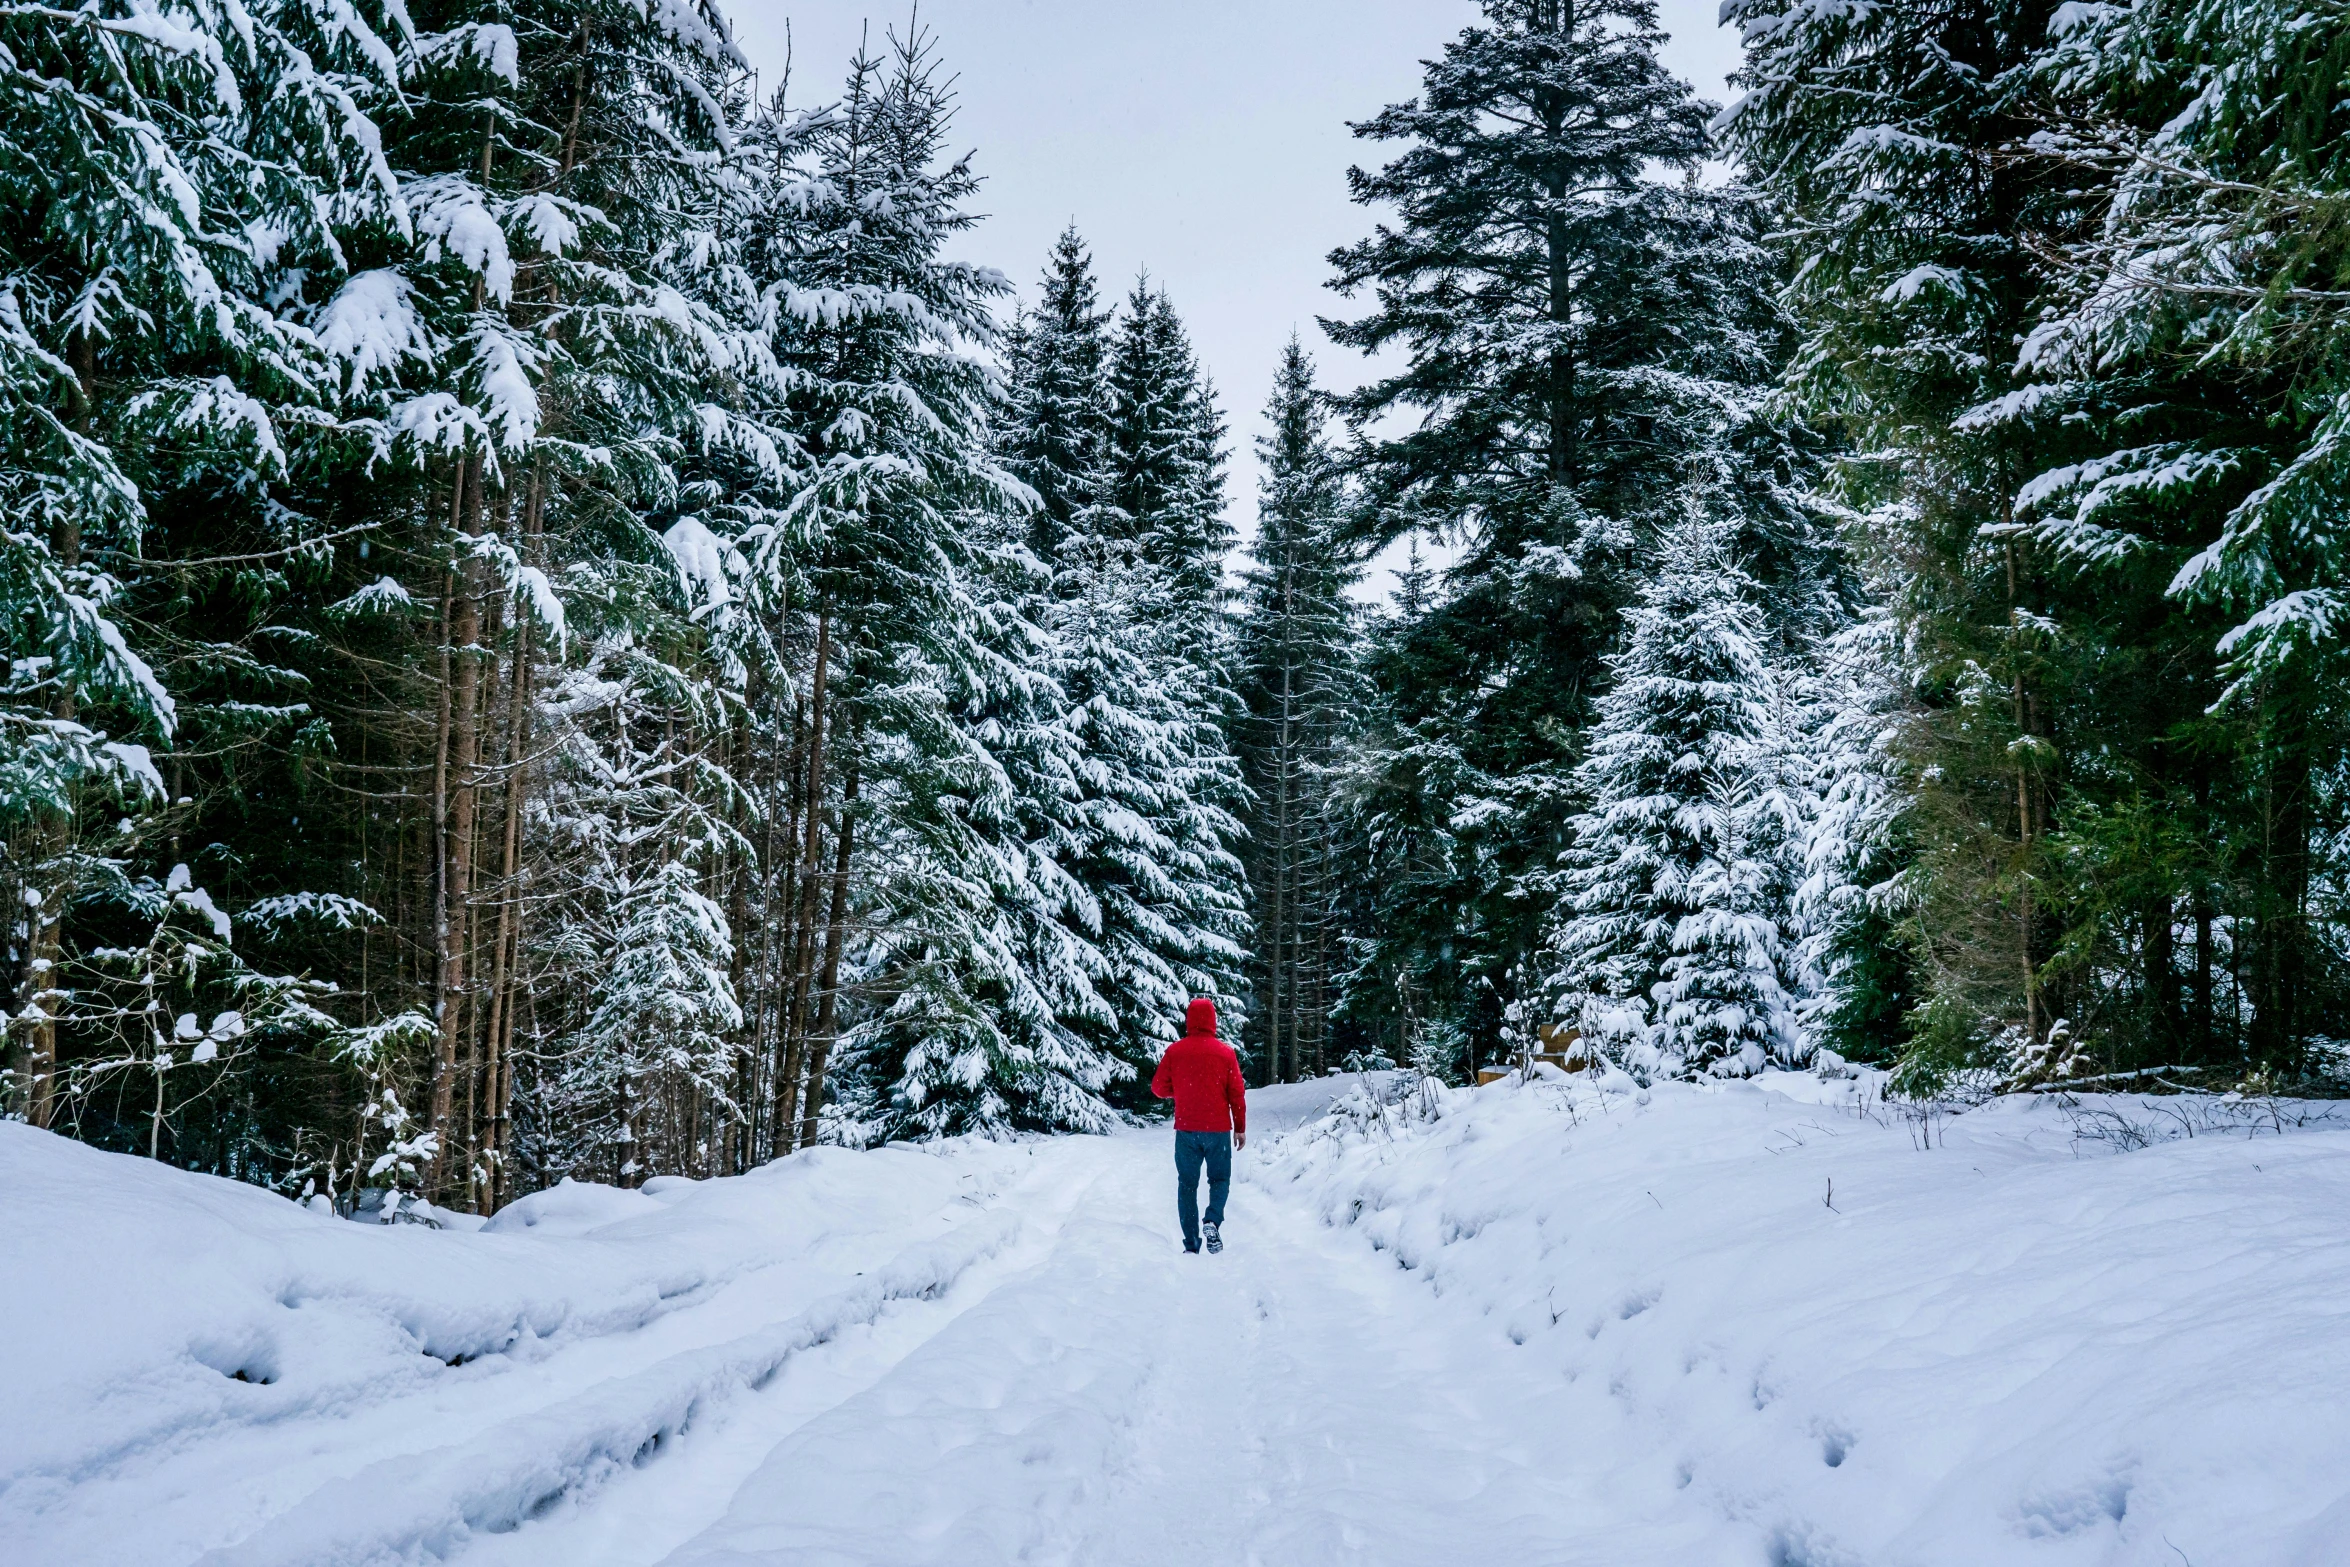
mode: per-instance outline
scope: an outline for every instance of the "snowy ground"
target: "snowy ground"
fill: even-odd
[[[1925,1128],[1854,1102],[1850,1086],[1791,1076],[1713,1090],[1508,1084],[1321,1116],[1339,1084],[1258,1093],[1223,1257],[1185,1258],[1173,1242],[1166,1134],[801,1156],[736,1181],[542,1193],[476,1234],[348,1225],[262,1193],[0,1125],[0,1387],[0,1557],[18,1564],[620,1564],[1400,1563],[1958,1567],[1962,1564],[2334,1564],[2350,1557],[2350,1128],[2189,1101],[2008,1102]]]

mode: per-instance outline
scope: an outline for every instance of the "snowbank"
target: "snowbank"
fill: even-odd
[[[1251,1173],[1266,1191],[1303,1200],[1514,1347],[1523,1377],[1551,1380],[1574,1447],[1554,1461],[1599,1473],[1608,1494],[1662,1526],[1711,1519],[1703,1549],[1626,1550],[1610,1559],[1849,1567],[1971,1567],[1999,1563],[2313,1567],[2350,1558],[2350,1116],[2192,1101],[2018,1099],[1932,1122],[1887,1113],[1869,1083],[1775,1074],[1751,1083],[1637,1089],[1553,1080],[1429,1094],[1377,1110],[1360,1097],[1270,1146]]]
[[[1386,1071],[1363,1074],[1335,1074],[1291,1084],[1277,1084],[1248,1090],[1249,1129],[1259,1140],[1294,1130],[1329,1113],[1338,1101],[1367,1092],[1380,1100],[1392,1099],[1412,1076],[1405,1072]]]
[[[1054,1561],[1153,1567],[1206,1560],[1423,1567],[1454,1561],[1676,1567],[2331,1567],[2350,1535],[2350,1111],[2128,1098],[2018,1100],[1923,1122],[1886,1111],[1869,1082],[1796,1076],[1645,1090],[1550,1077],[1450,1093],[1379,1075],[1260,1091],[1222,1257],[1184,1257],[1174,1240],[1167,1134],[807,1153],[731,1180],[554,1188],[475,1230],[350,1224],[256,1190],[1,1124],[0,1559],[10,1567],[346,1567],[450,1561],[496,1567]]]
[[[700,1413],[755,1387],[793,1355],[902,1300],[930,1295],[1007,1242],[1018,1216],[996,1208],[988,1160],[919,1151],[815,1151],[730,1181],[653,1183],[640,1193],[570,1183],[515,1204],[477,1233],[348,1223],[248,1186],[102,1152],[16,1124],[0,1124],[0,1257],[7,1259],[0,1375],[13,1415],[0,1423],[0,1535],[10,1567],[113,1561],[319,1564],[445,1556],[474,1534],[500,1531],[678,1434]]]

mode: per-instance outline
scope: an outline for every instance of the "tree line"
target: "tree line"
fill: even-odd
[[[1002,274],[951,258],[980,188],[932,37],[894,33],[817,92],[761,86],[713,3],[93,3],[1,12],[0,583],[11,669],[0,703],[0,874],[9,914],[8,1113],[98,1142],[297,1191],[384,1187],[484,1210],[555,1178],[729,1173],[818,1141],[1111,1127],[1147,1105],[1140,1070],[1194,993],[1217,997],[1259,1080],[1389,1059],[1452,1078],[1564,1037],[1639,1074],[1745,1073],[1834,1053],[1891,1066],[1907,1091],[2143,1073],[2218,1085],[2334,1078],[2344,755],[2335,555],[2344,437],[2337,229],[2350,16],[2264,0],[1831,8],[1734,0],[1747,63],[1725,110],[1668,73],[1647,0],[1487,0],[1404,101],[1354,127],[1386,160],[1348,178],[1388,220],[1332,257],[1334,345],[1382,356],[1367,385],[1328,394],[1301,342],[1279,355],[1248,550],[1225,514],[1229,429],[1171,297],[1146,277],[1109,303],[1072,228],[1024,308]],[[1392,599],[1364,602],[1379,551],[1407,552]]]
[[[288,4],[107,5],[7,14],[0,157],[7,187],[6,700],[11,1112],[46,1127],[293,1190],[391,1189],[482,1209],[569,1173],[611,1180],[734,1171],[822,1139],[1107,1126],[1139,1102],[1134,1067],[1191,993],[1236,996],[1247,920],[1221,650],[1224,426],[1171,303],[1139,287],[1110,339],[1089,300],[1077,325],[1100,352],[1066,379],[1048,318],[1005,323],[1003,276],[947,257],[977,187],[929,35],[891,36],[807,106],[759,84],[712,4]],[[1067,416],[1073,479],[1037,453]]]
[[[2327,1019],[2343,984],[2344,683],[2336,615],[2343,416],[2338,233],[2350,12],[2256,0],[1830,7],[1736,0],[1746,62],[1723,109],[1660,67],[1657,8],[1637,0],[1496,0],[1425,69],[1421,94],[1353,127],[1389,159],[1349,177],[1395,220],[1331,257],[1335,288],[1368,308],[1323,323],[1331,338],[1403,366],[1330,403],[1345,424],[1343,529],[1366,548],[1430,539],[1451,556],[1366,627],[1360,670],[1373,692],[1316,787],[1350,871],[1315,911],[1337,929],[1337,1022],[1360,1045],[1452,1074],[1558,1043],[1646,1074],[1745,1073],[1819,1052],[1889,1066],[1907,1093],[2084,1080],[2320,1089],[2349,1075]]]

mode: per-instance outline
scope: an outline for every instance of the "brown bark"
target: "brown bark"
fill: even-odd
[[[430,819],[432,840],[430,910],[435,961],[433,978],[434,1012],[438,1043],[432,1101],[435,1126],[445,1118],[447,1072],[452,1066],[454,1037],[448,986],[449,910],[447,878],[449,819],[449,767],[451,748],[450,613],[454,594],[452,579],[445,574],[438,623],[438,679],[436,683],[435,759]],[[457,483],[461,491],[463,467],[458,465]]]
[[[22,979],[23,1009],[37,1019],[19,1035],[24,1042],[16,1053],[19,1090],[28,1120],[36,1127],[48,1128],[54,1118],[56,1098],[57,1041],[55,967],[61,957],[61,888],[46,889],[39,907],[24,907],[28,938]]]
[[[495,1211],[498,1167],[501,1162],[506,1092],[501,1076],[506,1069],[504,1034],[509,1027],[519,909],[520,820],[524,808],[531,628],[527,617],[518,623],[508,690],[505,809],[502,834],[498,915],[491,956],[490,1011],[485,1034],[487,1119],[480,1148],[487,1181],[482,1197],[491,1211]]]
[[[770,1158],[781,1152],[786,1130],[780,1118],[788,1043],[786,980],[792,970],[793,928],[799,860],[789,847],[798,841],[804,747],[800,740],[804,717],[803,700],[795,691],[787,747],[774,772],[769,809],[769,827],[763,859],[768,883],[763,1021],[771,1033],[766,1061],[769,1082],[763,1157]],[[776,831],[778,822],[782,828],[779,848]]]
[[[29,1013],[34,1020],[24,1029],[16,1071],[27,1118],[35,1127],[48,1128],[55,1118],[59,1056],[58,1000],[56,966],[62,959],[63,885],[34,888],[43,897],[39,907],[24,906],[27,929],[20,1016]],[[96,339],[87,332],[75,336],[70,349],[74,374],[72,423],[77,433],[88,438],[94,427]],[[67,507],[58,517],[52,544],[59,566],[68,573],[78,569],[83,548],[79,514]],[[46,825],[39,833],[49,860],[61,860],[73,845],[71,818],[61,818]],[[61,682],[52,708],[55,718],[72,723],[79,712],[76,692],[70,684]]]
[[[746,1114],[743,1159],[747,1167],[760,1161],[763,1151],[762,1137],[772,1137],[771,1117],[763,1128],[762,1117],[767,1081],[779,1076],[779,1067],[769,1066],[770,1045],[780,1045],[780,1028],[774,1003],[781,966],[782,939],[774,923],[776,908],[773,874],[778,858],[778,835],[785,807],[783,798],[789,769],[788,755],[774,754],[768,760],[767,797],[758,856],[753,870],[763,893],[762,910],[766,917],[759,922],[759,950],[754,982],[755,994],[744,998],[752,1017],[750,1072],[753,1080],[744,1103]]]
[[[518,1015],[527,999],[521,972],[526,910],[522,900],[521,822],[527,806],[533,692],[531,624],[527,619],[519,623],[514,665],[507,790],[507,827],[506,878],[502,919],[507,924],[501,1009],[492,1045],[489,1091],[493,1156],[489,1163],[489,1208],[494,1212],[511,1197],[511,1108],[514,1084],[513,1047]],[[544,462],[534,462],[522,515],[523,544],[534,566],[545,567],[542,530],[546,485]]]
[[[487,1103],[482,1077],[497,998],[497,951],[493,951],[485,963],[480,952],[480,931],[484,917],[475,900],[468,900],[461,921],[461,945],[466,954],[467,973],[474,979],[466,993],[461,1028],[466,1050],[462,1076],[464,1095],[463,1169],[466,1202],[478,1211],[482,1122]],[[497,708],[499,680],[494,656],[485,664],[478,701],[486,720]],[[483,646],[494,650],[501,638],[500,600],[493,595],[488,601]],[[485,862],[483,813],[477,810],[468,861],[477,867]],[[482,759],[484,772],[498,764],[493,739],[490,754]],[[488,990],[481,989],[479,977],[486,969],[492,976]]]
[[[729,926],[734,938],[729,958],[729,985],[738,1002],[747,1002],[747,983],[750,957],[748,887],[748,867],[741,852],[730,842],[723,864],[724,889]],[[734,724],[719,737],[718,771],[731,778],[740,776],[739,770],[748,752],[745,721],[739,714]],[[734,1101],[742,1104],[744,1069],[751,1057],[747,1035],[753,1024],[753,1015],[746,1004],[734,1059]],[[733,1174],[735,1129],[731,1118],[722,1133],[713,1129],[717,1174]],[[728,800],[727,817],[736,839],[743,835],[746,825],[739,795]]]
[[[850,878],[854,849],[858,789],[858,755],[852,738],[847,764],[825,938],[825,950],[821,978],[821,1000],[797,1145],[811,1147],[817,1140],[828,1063],[837,1040],[839,975],[845,942]]]
[[[820,612],[811,686],[810,719],[803,801],[799,810],[803,836],[794,920],[794,958],[783,1068],[777,1087],[776,1152],[787,1153],[796,1148],[800,1079],[807,1046],[807,1006],[813,979],[815,948],[813,933],[821,865],[821,809],[827,717],[827,685],[831,647],[831,620],[828,608]]]
[[[436,813],[442,824],[440,890],[435,920],[439,962],[439,994],[436,1006],[440,1050],[432,1094],[431,1127],[438,1135],[430,1186],[437,1196],[445,1191],[447,1162],[452,1141],[458,1041],[467,974],[465,942],[472,886],[476,827],[480,610],[476,563],[467,558],[450,574],[447,634],[443,655],[446,674],[441,750],[445,758],[436,781]],[[454,508],[458,525],[468,539],[480,535],[480,457],[460,461]]]

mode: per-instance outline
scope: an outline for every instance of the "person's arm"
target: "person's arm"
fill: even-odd
[[[1245,1081],[1235,1053],[1230,1055],[1226,1079],[1226,1096],[1232,1119],[1236,1148],[1245,1148],[1246,1094]]]
[[[1151,1091],[1154,1096],[1161,1099],[1170,1099],[1174,1097],[1174,1090],[1170,1069],[1171,1052],[1162,1053],[1162,1056],[1151,1083]]]

